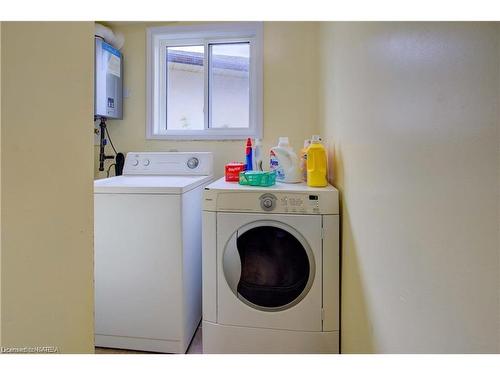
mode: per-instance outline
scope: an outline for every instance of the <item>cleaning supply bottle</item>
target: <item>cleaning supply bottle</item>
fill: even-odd
[[[320,136],[316,135],[313,135],[311,144],[308,148],[307,153],[307,185],[313,187],[324,187],[328,185],[327,176],[327,157],[326,150],[324,146],[321,142]]]
[[[251,138],[247,138],[246,147],[246,170],[248,171],[252,170],[253,166],[252,155],[252,143]]]
[[[270,170],[276,172],[276,180],[280,182],[291,183],[296,183],[301,182],[301,176],[299,166],[299,160],[289,143],[288,137],[279,137],[279,141],[277,146],[271,148],[270,153]]]
[[[311,139],[307,139],[304,141],[304,145],[300,153],[300,169],[303,181],[307,181],[307,150],[311,143]]]
[[[258,171],[263,171],[262,149],[262,143],[260,139],[256,139],[254,140],[253,153],[253,170]]]

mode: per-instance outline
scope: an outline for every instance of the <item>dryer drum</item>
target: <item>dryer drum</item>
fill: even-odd
[[[291,234],[285,230],[271,226],[260,226],[251,229],[242,234],[237,241],[237,246],[241,262],[241,276],[237,289],[238,293],[248,301],[255,305],[270,308],[275,308],[287,305],[297,299],[305,289],[309,279],[310,273],[309,259],[306,251],[300,242]]]
[[[301,293],[307,283],[308,278],[304,277],[303,279],[299,280],[296,284],[288,286],[264,286],[252,284],[241,280],[238,285],[238,293],[244,297],[247,300],[257,305],[267,307],[277,307],[286,305],[296,299]]]

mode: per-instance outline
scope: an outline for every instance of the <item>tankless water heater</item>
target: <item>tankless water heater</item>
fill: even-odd
[[[95,71],[94,94],[94,113],[95,117],[118,119],[122,119],[123,103],[123,94],[122,90],[123,72],[123,57],[122,53],[99,37],[95,37]]]

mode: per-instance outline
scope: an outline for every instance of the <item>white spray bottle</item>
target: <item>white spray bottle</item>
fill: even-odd
[[[256,171],[263,171],[262,147],[262,143],[260,139],[256,139],[254,140],[253,153],[253,170]]]

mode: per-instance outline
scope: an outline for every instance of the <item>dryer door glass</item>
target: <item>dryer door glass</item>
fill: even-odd
[[[305,240],[299,241],[296,235],[292,234],[294,229],[286,230],[286,228],[269,225],[264,225],[251,228],[237,237],[236,245],[241,264],[240,278],[237,287],[237,296],[244,302],[255,308],[266,310],[283,310],[296,304],[305,296],[312,282],[313,273],[311,269],[312,261],[312,253],[305,248],[304,244]]]

